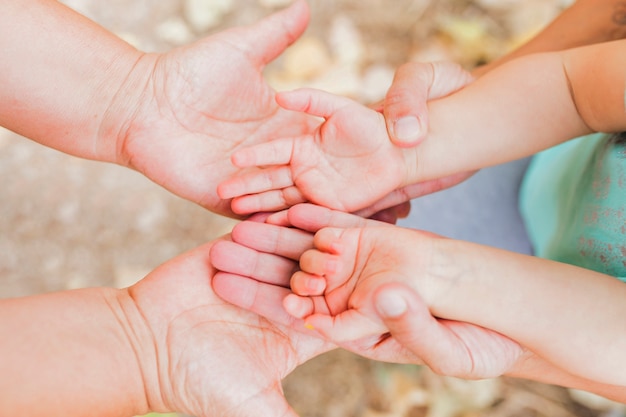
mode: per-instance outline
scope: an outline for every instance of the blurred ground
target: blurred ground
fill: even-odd
[[[172,196],[139,175],[119,167],[80,160],[44,148],[5,131],[0,131],[0,172],[4,186],[0,188],[0,297],[11,297],[95,285],[122,286],[130,285],[163,261],[228,231],[233,223]],[[306,36],[266,71],[268,77],[278,89],[311,85],[371,102],[380,99],[390,82],[395,66],[410,60],[451,59],[470,67],[498,56],[529,37],[569,3],[564,0],[311,0],[312,22]],[[333,352],[307,363],[285,381],[285,391],[291,403],[303,417],[419,417],[624,416],[622,407],[553,387],[510,380],[504,378],[474,382],[438,377],[424,368],[375,363],[344,352]],[[249,23],[288,2],[279,0],[122,0],[66,0],[68,4],[145,51],[163,51],[225,27]]]

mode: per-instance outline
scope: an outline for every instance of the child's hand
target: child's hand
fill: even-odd
[[[344,342],[369,337],[378,337],[389,331],[379,317],[373,303],[373,294],[379,286],[393,282],[401,282],[414,287],[423,285],[419,277],[428,277],[433,239],[422,239],[422,232],[399,228],[388,229],[374,228],[325,228],[316,233],[314,241],[315,249],[306,251],[300,259],[300,271],[296,272],[291,279],[292,294],[285,298],[284,305],[287,312],[303,320],[334,342]]]
[[[394,236],[395,229],[386,224],[365,219],[345,213],[307,204],[302,204],[269,217],[266,224],[247,221],[238,224],[232,232],[233,242],[221,241],[216,243],[211,252],[211,261],[220,271],[213,278],[212,285],[216,293],[231,303],[267,317],[274,322],[286,325],[301,332],[317,334],[314,330],[308,330],[303,320],[289,315],[280,305],[285,297],[295,297],[289,287],[291,275],[302,253],[313,247],[313,233],[325,227],[381,229],[381,235]],[[411,287],[395,282],[381,285],[373,293],[371,313],[379,317],[371,327],[355,329],[359,331],[375,329],[379,333],[381,324],[392,333],[390,338],[384,330],[382,339],[377,332],[370,337],[356,341],[348,337],[339,337],[347,342],[333,341],[343,348],[372,359],[400,363],[427,364],[440,374],[468,378],[485,378],[500,375],[508,370],[522,354],[522,348],[515,342],[493,331],[467,323],[447,320],[439,320],[431,316],[427,305]],[[406,311],[398,311],[404,302]],[[322,297],[316,297],[317,302],[324,301]]]
[[[225,199],[234,198],[231,209],[239,215],[262,211],[276,211],[304,201],[309,201],[332,208],[347,211],[354,211],[370,205],[404,184],[408,169],[403,150],[393,145],[389,140],[382,115],[349,99],[310,89],[303,89],[292,92],[277,94],[277,101],[283,108],[298,111],[325,118],[325,122],[313,133],[298,137],[285,138],[239,150],[232,155],[232,162],[241,168],[258,166],[262,168],[245,175],[234,177],[218,186],[218,194]]]

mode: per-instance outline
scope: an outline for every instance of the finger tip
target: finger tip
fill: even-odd
[[[408,115],[400,118],[393,125],[392,134],[390,135],[393,143],[398,146],[405,147],[410,147],[415,146],[421,142],[425,136],[424,132],[423,123],[417,116]]]

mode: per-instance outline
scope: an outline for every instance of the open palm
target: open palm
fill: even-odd
[[[402,185],[406,178],[406,165],[402,149],[396,147],[389,141],[382,115],[349,99],[312,89],[303,89],[279,94],[276,98],[282,107],[325,118],[325,122],[313,133],[296,137],[292,136],[238,151],[233,156],[234,164],[243,168],[269,166],[230,180],[219,187],[221,197],[233,198],[233,210],[243,214],[258,211],[273,211],[289,207],[302,199],[332,208],[348,211],[353,211],[367,207]]]
[[[295,416],[282,395],[281,380],[298,365],[332,347],[321,340],[275,324],[263,318],[222,301],[212,290],[211,280],[216,271],[209,265],[209,252],[212,244],[207,244],[163,265],[128,290],[145,320],[154,341],[155,354],[140,355],[146,362],[143,367],[145,381],[155,380],[150,375],[156,376],[159,384],[150,391],[149,400],[153,410],[182,412],[201,417],[226,416]],[[158,363],[158,369],[154,369],[150,363]]]
[[[275,102],[275,92],[262,77],[263,68],[301,35],[308,23],[308,9],[304,1],[299,1],[291,7],[267,18],[248,28],[237,28],[225,31],[162,55],[146,54],[135,67],[134,82],[127,85],[131,97],[137,96],[138,105],[131,120],[125,121],[118,142],[119,163],[134,168],[170,191],[220,214],[232,215],[228,202],[220,200],[216,194],[217,184],[239,171],[228,161],[234,149],[265,141],[270,137],[301,134],[311,130],[319,123],[308,116],[282,110]]]

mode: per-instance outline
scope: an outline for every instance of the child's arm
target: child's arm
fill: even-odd
[[[561,13],[537,35],[515,50],[496,60],[473,70],[471,75],[478,77],[510,60],[531,54],[558,51],[621,39],[626,36],[626,22],[624,18],[626,7],[621,0],[578,0]],[[392,85],[387,93],[383,109],[390,138],[397,146],[413,146],[425,139],[428,132],[428,114],[426,100],[440,98],[431,94],[444,87],[445,96],[462,85],[467,76],[451,67],[433,69],[424,64],[419,64],[401,73],[397,72]],[[395,122],[403,119],[403,130],[396,132]]]
[[[356,104],[340,106],[343,117],[334,117],[338,106],[326,95],[309,91],[294,93],[299,99],[297,106],[290,105],[292,109],[313,112],[327,119],[308,146],[301,146],[302,138],[289,138],[237,152],[232,158],[240,166],[277,165],[243,177],[233,179],[222,185],[220,191],[223,198],[237,197],[233,203],[234,211],[247,212],[281,209],[303,198],[320,204],[345,210],[357,210],[375,202],[394,190],[393,184],[403,186],[485,167],[524,157],[576,137],[595,131],[619,131],[625,129],[624,102],[625,75],[622,70],[626,64],[626,41],[615,41],[566,51],[531,55],[505,63],[458,92],[429,104],[430,130],[428,139],[418,148],[402,149],[402,157],[393,155],[382,117],[371,110],[359,109]],[[324,164],[311,164],[311,155],[316,155]],[[369,169],[385,165],[389,168],[382,173]],[[377,176],[386,181],[379,184],[370,179]],[[346,183],[352,184],[350,193],[346,193]],[[352,118],[345,116],[346,109],[353,114]],[[341,147],[341,155],[335,154],[337,147]],[[369,162],[361,162],[364,155]]]
[[[335,323],[329,328],[305,315],[304,319],[319,330],[327,330],[342,347],[379,360],[399,362],[425,363],[441,374],[465,378],[483,378],[505,375],[587,390],[626,402],[626,388],[607,383],[602,368],[608,363],[619,375],[621,355],[597,361],[597,356],[604,354],[603,343],[607,335],[603,326],[593,327],[586,317],[578,323],[579,317],[594,313],[589,303],[597,303],[604,313],[610,300],[565,298],[570,286],[558,287],[563,279],[547,277],[545,290],[527,295],[541,279],[542,273],[526,279],[527,269],[515,268],[526,265],[527,257],[500,251],[496,253],[485,247],[426,236],[422,233],[387,226],[317,206],[299,205],[280,215],[279,224],[292,227],[286,228],[251,222],[240,223],[233,232],[234,242],[220,242],[212,256],[212,262],[225,273],[218,273],[212,282],[218,294],[233,303],[305,332],[304,321],[278,312],[274,305],[290,293],[289,285],[292,268],[288,260],[298,259],[301,253],[311,248],[311,238],[304,231],[314,232],[324,226],[381,229],[377,235],[393,243],[395,250],[384,251],[381,240],[362,240],[357,264],[366,258],[374,264],[365,244],[378,244],[376,254],[384,253],[382,260],[388,273],[406,264],[406,281],[379,280],[381,275],[368,277],[373,289],[365,294],[373,300],[368,306],[367,326],[355,322]],[[529,339],[541,350],[533,351],[531,346],[520,346],[500,333],[468,323],[464,317],[469,316]],[[460,310],[460,321],[436,319],[431,316],[428,305],[415,293],[415,287],[427,294],[428,302],[444,313],[443,309]],[[620,297],[624,285],[611,278],[592,272],[582,279],[600,277],[599,288],[608,282],[618,290],[614,298]],[[415,263],[422,259],[432,259],[433,247],[446,263],[423,261],[424,268],[416,268]],[[341,314],[346,308],[319,300],[318,306],[334,308],[333,314]],[[557,272],[563,265],[545,260],[548,265],[546,272]],[[557,366],[543,352],[563,362],[573,358],[574,366],[568,361],[564,367]],[[355,342],[344,338],[348,331],[359,337],[370,336]],[[614,333],[611,343],[619,344],[624,332]],[[567,266],[565,272],[585,273],[590,272]],[[450,275],[458,277],[458,283],[437,289],[451,281]],[[420,237],[421,250],[416,252],[413,238]],[[435,282],[424,291],[424,276]],[[576,295],[585,298],[583,291],[594,285],[592,281]],[[619,327],[619,319],[608,321],[608,326]],[[511,298],[517,295],[528,298],[516,303]],[[392,331],[392,338],[379,339],[388,330]],[[620,354],[618,346],[608,353]],[[383,309],[385,297],[388,302],[386,314]],[[558,297],[552,298],[551,291],[558,291]],[[348,308],[357,309],[362,305],[353,304]],[[588,337],[591,343],[585,344],[585,331]],[[603,313],[599,311],[595,319],[599,320]],[[568,302],[575,304],[570,312]],[[399,260],[403,253],[408,260]],[[280,254],[280,260],[271,259]]]
[[[497,373],[474,373],[483,369],[495,371],[500,369],[502,375],[588,391],[621,402],[626,402],[626,387],[601,383],[592,379],[577,376],[558,367],[527,349],[511,365],[510,361],[511,347],[503,340],[496,340],[491,343],[484,343],[490,340],[476,336],[481,335],[478,328],[467,327],[467,323],[453,322],[432,317],[423,300],[410,288],[401,284],[394,283],[381,286],[376,292],[374,301],[378,312],[396,342],[406,347],[417,357],[439,374],[471,379],[488,377]],[[579,360],[586,361],[586,357]]]
[[[429,140],[416,150],[419,172],[414,178],[438,177],[462,167],[467,171],[527,156],[567,140],[593,131],[618,132],[626,129],[626,115],[624,107],[624,96],[626,84],[626,41],[616,41],[559,52],[526,56],[506,63],[487,74],[457,93],[445,99],[435,101],[430,104],[431,130]]]
[[[316,250],[305,252],[300,261],[301,271],[293,275],[291,289],[300,296],[291,295],[284,300],[287,311],[305,320],[335,342],[381,334],[386,331],[373,306],[372,299],[378,287],[391,282],[399,282],[411,286],[424,300],[435,317],[472,323],[502,333],[536,353],[541,357],[572,374],[602,383],[626,386],[623,370],[626,365],[626,336],[623,318],[626,314],[626,285],[613,277],[579,267],[455,240],[440,238],[410,229],[395,228],[384,230],[374,228],[344,229],[327,228],[317,232],[315,239]]]

